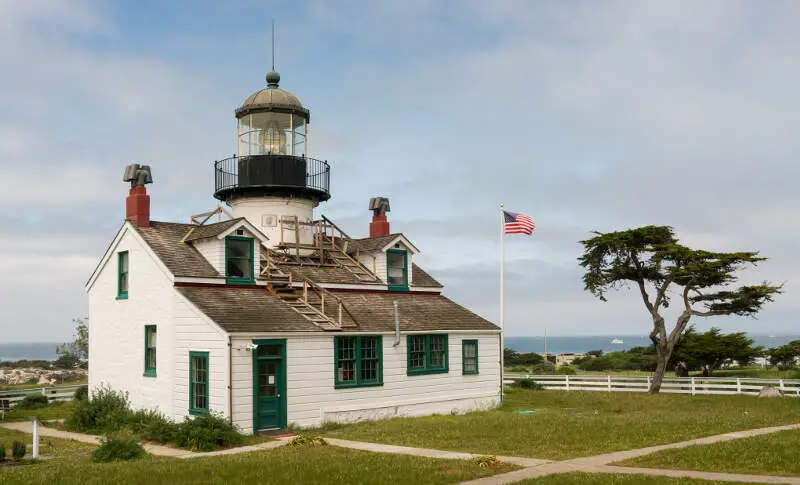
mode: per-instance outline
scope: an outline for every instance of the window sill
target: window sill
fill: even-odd
[[[391,291],[404,292],[408,292],[409,290],[409,286],[405,285],[388,285],[388,290]]]
[[[233,285],[254,285],[256,284],[255,280],[249,279],[226,278],[226,284]]]
[[[408,370],[407,373],[408,376],[422,375],[435,374],[445,373],[449,373],[448,367],[443,369],[432,369],[412,370]]]
[[[477,372],[462,372],[462,375],[479,375],[479,372],[475,371]]]
[[[199,415],[206,415],[210,412],[209,411],[208,409],[190,409],[189,412],[192,415],[198,416]]]
[[[378,387],[383,386],[383,382],[376,383],[363,383],[353,384],[345,383],[341,384],[339,383],[335,384],[334,388],[337,389],[359,388],[366,387]]]
[[[121,295],[117,295],[116,300],[126,300],[128,299],[128,295],[126,294],[119,294]]]
[[[146,370],[143,374],[144,377],[157,377],[157,374],[155,369],[151,369],[153,370]]]

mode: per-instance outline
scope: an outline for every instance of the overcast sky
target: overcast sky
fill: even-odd
[[[716,250],[758,250],[771,259],[743,275],[745,281],[786,281],[786,292],[757,319],[723,318],[696,321],[699,329],[714,325],[759,333],[797,333],[800,220],[799,164],[800,6],[797,2],[675,1],[650,2],[542,1],[260,1],[218,2],[0,0],[0,341],[62,341],[72,336],[71,318],[88,314],[84,284],[123,219],[127,186],[120,180],[124,165],[138,161],[152,165],[155,182],[150,188],[153,220],[180,221],[215,206],[211,162],[234,153],[234,111],[248,95],[262,87],[269,64],[270,19],[277,19],[277,63],[282,87],[295,93],[311,111],[309,155],[331,161],[333,198],[317,209],[354,235],[367,235],[370,196],[390,197],[392,231],[402,231],[423,251],[418,262],[445,285],[445,294],[495,322],[498,315],[499,203],[535,218],[536,235],[507,237],[507,335],[590,335],[645,334],[651,325],[640,300],[630,292],[613,293],[603,304],[582,290],[579,242],[593,230],[610,231],[650,224],[671,225],[686,244]]]

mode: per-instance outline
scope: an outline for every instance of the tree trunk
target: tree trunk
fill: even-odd
[[[655,347],[657,355],[657,365],[651,381],[650,387],[648,391],[650,393],[658,393],[660,390],[670,356],[669,349],[661,345],[656,345]]]

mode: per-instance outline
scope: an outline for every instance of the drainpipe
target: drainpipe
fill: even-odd
[[[228,340],[228,355],[229,359],[228,366],[228,395],[229,417],[229,422],[232,426],[233,422],[232,392],[232,338],[229,333]]]
[[[395,341],[392,347],[397,347],[400,343],[400,325],[398,308],[398,304],[396,300],[393,303],[394,307],[395,327]]]

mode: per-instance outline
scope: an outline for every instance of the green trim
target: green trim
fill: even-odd
[[[409,291],[408,278],[408,256],[407,251],[398,249],[386,249],[387,256],[386,257],[387,277],[388,291]],[[389,255],[393,253],[396,254],[402,254],[404,258],[403,273],[404,283],[400,285],[394,284],[396,285],[389,284],[389,269],[390,271]]]
[[[157,325],[146,325],[144,328],[145,332],[144,343],[144,376],[149,377],[156,377],[157,363],[156,359],[156,365],[149,366],[150,358],[149,360],[150,340],[150,330],[154,330],[157,336]],[[157,342],[155,347],[153,348],[153,352],[155,352],[157,358]]]
[[[128,251],[123,251],[118,253],[118,265],[117,290],[117,295],[116,299],[119,300],[128,299],[128,291],[130,284],[129,277],[128,279],[130,260]],[[122,288],[122,279],[125,275],[126,283],[126,287],[124,291]],[[125,271],[122,270],[122,267],[123,257],[127,263]]]
[[[422,375],[442,373],[449,373],[449,359],[448,334],[428,334],[426,335],[407,335],[407,375]],[[424,338],[424,367],[420,367],[412,368],[411,361],[411,342],[413,338]],[[432,367],[431,358],[431,339],[443,339],[443,344],[444,358],[443,367]]]
[[[462,340],[462,375],[475,375],[479,373],[478,354],[478,340]],[[467,371],[465,363],[466,362],[465,353],[465,348],[470,345],[474,345],[475,351],[475,371]]]
[[[259,431],[258,426],[258,360],[281,360],[281,378],[277,383],[281,401],[279,408],[279,417],[278,424],[279,428],[284,429],[287,427],[287,376],[286,371],[287,367],[286,344],[286,339],[252,340],[252,343],[259,346],[264,345],[281,345],[281,356],[270,356],[258,357],[256,348],[252,352],[252,386],[253,406],[252,410],[253,428],[253,434],[256,435]]]
[[[335,389],[345,388],[368,387],[383,386],[383,367],[382,336],[362,335],[357,336],[338,336],[334,337],[334,375]],[[351,382],[350,381],[344,382],[339,380],[338,369],[338,364],[339,348],[341,339],[354,339],[354,347],[355,381]],[[362,357],[361,353],[362,347],[362,338],[372,338],[376,339],[377,360],[377,374],[375,380],[362,381],[361,377],[362,363]]]
[[[189,411],[191,415],[207,414],[209,411],[209,377],[210,369],[209,352],[189,351]],[[205,402],[206,406],[197,408],[193,407],[195,395],[194,384],[198,384],[202,382],[193,382],[194,368],[194,357],[205,358],[205,378],[203,384],[205,384]]]
[[[225,239],[225,266],[226,284],[242,285],[250,285],[255,284],[254,271],[254,242],[252,238],[236,236],[227,236]],[[248,266],[250,275],[246,278],[228,276],[228,263],[229,259],[242,260],[249,260],[244,258],[232,258],[229,254],[229,247],[228,243],[231,240],[249,242],[249,259],[250,264]]]

